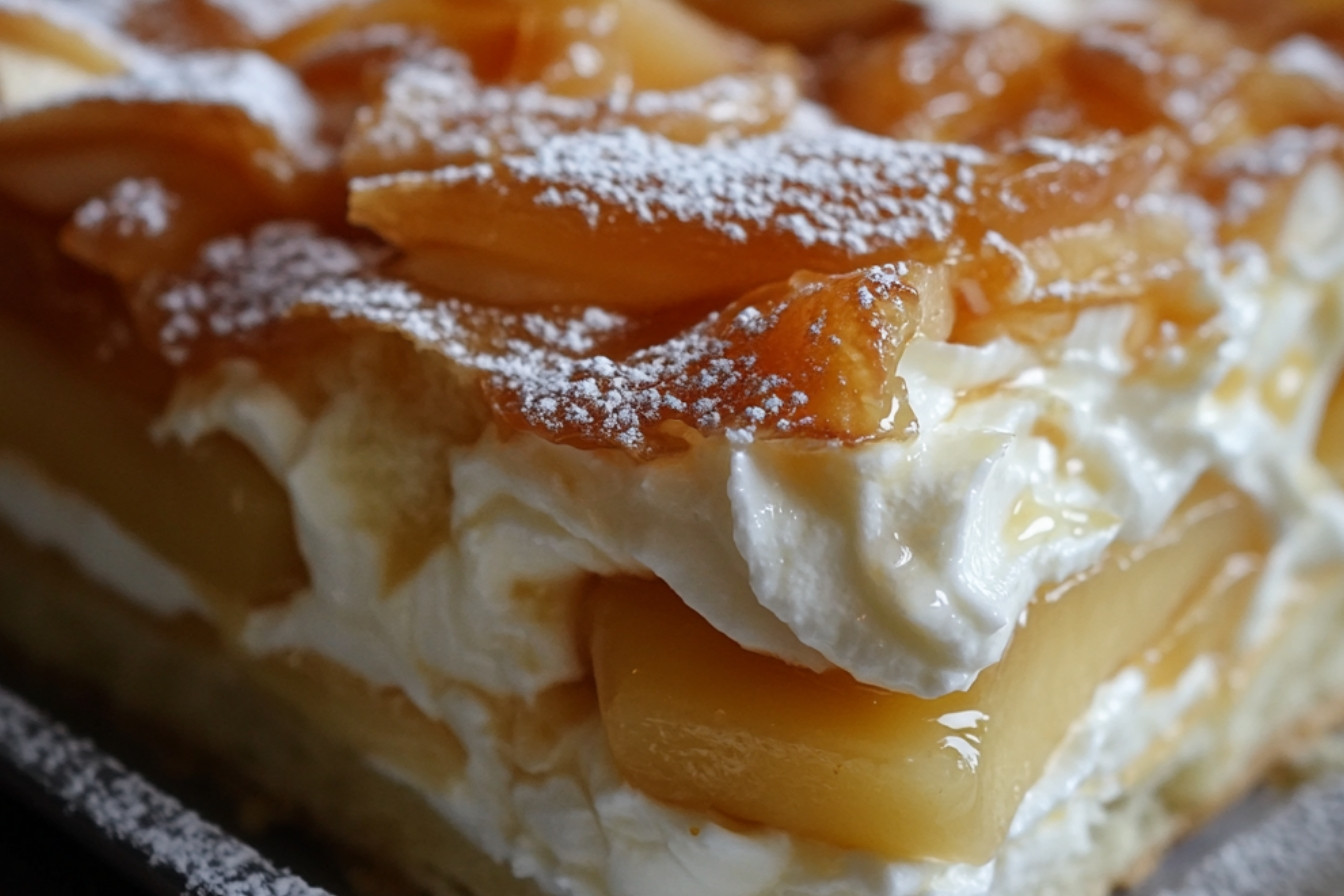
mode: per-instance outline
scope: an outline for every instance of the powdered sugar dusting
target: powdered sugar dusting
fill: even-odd
[[[821,134],[771,134],[713,147],[688,146],[632,129],[606,134],[558,135],[543,142],[531,154],[508,156],[492,164],[453,166],[426,173],[413,172],[356,180],[354,190],[435,180],[450,184],[471,181],[509,191],[515,183],[536,190],[535,202],[542,207],[574,210],[597,229],[616,211],[649,225],[672,221],[694,225],[740,243],[762,233],[786,233],[804,247],[823,246],[861,255],[885,248],[948,241],[955,235],[958,211],[973,202],[976,170],[988,157],[973,147],[896,141],[841,127]]]
[[[119,237],[127,238],[135,236],[156,237],[167,232],[172,216],[179,204],[179,199],[167,191],[159,180],[152,178],[127,178],[115,184],[107,196],[91,199],[77,210],[73,219],[75,225],[81,229],[94,230],[109,228]]]
[[[61,801],[68,812],[95,825],[114,842],[128,846],[146,857],[151,866],[180,877],[184,892],[213,896],[322,896],[326,893],[288,872],[277,869],[252,848],[242,844],[116,762],[87,741],[74,736],[7,691],[0,689],[0,753],[26,778]]]
[[[1118,144],[1113,140],[1101,140],[1083,143],[1068,141],[1042,136],[1034,136],[1022,141],[1022,148],[1030,152],[1064,163],[1085,165],[1099,168],[1113,163],[1117,157],[1116,149]]]
[[[59,29],[109,59],[129,65],[142,55],[143,50],[118,30],[108,16],[100,14],[101,4],[90,0],[86,2],[69,2],[65,0],[0,0],[0,11],[21,16],[31,16]]]
[[[1278,44],[1269,55],[1269,63],[1278,71],[1310,77],[1334,92],[1344,93],[1344,60],[1328,46],[1318,39],[1307,35],[1300,35]]]
[[[382,254],[379,249],[318,237],[311,224],[292,222],[278,222],[262,226],[250,240],[231,236],[209,243],[202,252],[201,276],[175,281],[158,296],[156,305],[163,318],[158,323],[157,336],[167,359],[180,364],[189,358],[193,345],[204,340],[242,337],[288,316],[309,292],[328,297],[333,312],[353,312],[339,298],[351,290],[362,300],[371,300],[380,293],[374,282],[355,288],[356,277]]]
[[[1295,176],[1303,172],[1310,162],[1324,155],[1337,152],[1344,146],[1344,132],[1333,125],[1319,128],[1283,127],[1260,139],[1248,141],[1224,153],[1217,159],[1213,169],[1215,173],[1223,175],[1241,175],[1258,178],[1279,178]]]
[[[504,87],[478,83],[464,57],[446,49],[403,64],[386,83],[382,103],[361,111],[349,153],[359,173],[410,168],[423,168],[533,150],[554,135],[579,131],[602,132],[633,126],[686,142],[730,139],[765,130],[786,118],[798,100],[794,78],[778,73],[726,75],[677,91],[633,90],[624,85],[598,97],[571,97],[551,93],[538,83]]]
[[[206,0],[209,5],[225,13],[248,30],[253,37],[260,40],[271,40],[293,29],[329,9],[342,5],[340,0]]]
[[[310,96],[293,73],[263,54],[252,52],[214,51],[164,56],[145,54],[124,75],[103,79],[77,91],[61,94],[51,105],[67,106],[90,100],[109,100],[122,103],[185,104],[233,108],[273,134],[280,150],[257,160],[281,177],[288,177],[294,164],[307,169],[321,168],[330,163],[333,155],[316,139],[318,112]],[[0,110],[0,118],[34,113],[34,106],[8,113]]]
[[[446,358],[479,387],[501,420],[557,440],[641,453],[677,433],[667,428],[676,423],[704,434],[731,432],[738,439],[769,432],[828,438],[855,436],[864,414],[857,409],[896,384],[886,375],[910,333],[900,304],[908,298],[900,266],[876,266],[848,276],[839,293],[851,307],[843,314],[817,296],[831,281],[802,282],[710,314],[668,338],[642,339],[639,321],[597,308],[557,308],[545,313],[521,312],[427,296],[409,284],[376,274],[381,250],[323,236],[305,223],[278,223],[261,226],[250,238],[230,237],[208,245],[200,270],[163,291],[154,304],[161,316],[156,331],[166,358],[184,364],[202,347],[261,338],[274,326],[315,317],[397,333]],[[880,367],[873,390],[857,389],[860,370],[853,359],[856,343],[874,346],[864,360]],[[826,408],[817,406],[818,387],[827,390]],[[828,387],[837,378],[855,389]],[[888,432],[874,426],[859,438]]]

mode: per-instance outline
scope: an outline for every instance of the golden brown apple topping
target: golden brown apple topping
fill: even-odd
[[[178,269],[189,265],[202,245],[234,221],[215,212],[203,216],[194,202],[185,202],[181,195],[170,191],[157,178],[128,178],[116,182],[105,195],[94,197],[80,206],[61,231],[60,246],[68,256],[125,284],[135,284],[161,271]]]
[[[1335,47],[1344,46],[1344,17],[1338,4],[1332,0],[1284,0],[1270,4],[1259,3],[1255,0],[1196,0],[1195,5],[1204,12],[1226,19],[1236,27],[1239,37],[1250,46],[1264,48],[1291,36],[1306,34],[1316,35],[1331,42]]]
[[[797,105],[799,86],[784,57],[763,57],[757,70],[725,74],[683,89],[633,91],[626,83],[600,93],[576,97],[552,93],[541,83],[513,86],[485,85],[474,78],[464,58],[444,51],[401,65],[384,86],[382,99],[359,116],[344,148],[345,171],[355,177],[435,168],[535,150],[554,135],[617,131],[632,127],[679,142],[697,144],[717,139],[729,139],[778,130]]]
[[[904,346],[932,309],[923,308],[915,287],[919,273],[888,265],[832,276],[804,274],[765,288],[702,318],[634,319],[593,308],[524,313],[429,296],[403,281],[377,277],[378,249],[323,237],[299,225],[272,225],[247,240],[226,240],[211,245],[204,266],[138,305],[147,334],[174,360],[207,367],[216,357],[249,353],[280,371],[300,342],[311,352],[354,331],[390,331],[441,354],[455,366],[456,376],[478,393],[503,424],[587,447],[614,447],[645,455],[658,448],[684,444],[692,433],[758,432],[855,441],[882,435],[907,435],[912,424],[894,368]]]
[[[1198,16],[1187,8],[1173,6],[1142,22],[1119,21],[1089,25],[1074,34],[1059,31],[1012,16],[992,28],[959,33],[907,31],[872,40],[856,53],[848,51],[828,63],[829,96],[839,114],[861,127],[895,136],[1005,146],[1029,137],[1046,135],[1076,140],[1110,132],[1134,135],[1160,128],[1181,133],[1194,154],[1203,159],[1220,148],[1288,124],[1308,126],[1340,118],[1338,58],[1310,38],[1299,38],[1258,53],[1249,50],[1235,25]]]
[[[784,283],[761,288],[668,340],[624,354],[569,358],[554,353],[540,369],[517,373],[506,365],[486,382],[486,395],[505,424],[538,432],[551,439],[591,447],[617,446],[638,452],[683,442],[687,432],[772,434],[853,442],[881,435],[913,436],[915,421],[905,401],[905,386],[895,373],[896,363],[919,323],[918,292],[901,279],[908,272],[890,265],[834,276],[800,273]]]
[[[1142,358],[1174,340],[1217,340],[1201,328],[1212,310],[1199,279],[1222,247],[1249,239],[1282,264],[1281,231],[1306,214],[1295,205],[1306,176],[1326,177],[1338,155],[1344,66],[1321,43],[1248,48],[1239,21],[1204,19],[1188,8],[1146,22],[1107,21],[1067,33],[1010,16],[992,28],[943,33],[904,14],[878,28],[864,3],[836,7],[827,28],[849,31],[853,53],[815,56],[832,110],[880,135],[826,122],[794,50],[770,51],[669,0],[312,0],[271,10],[262,1],[170,3],[156,14],[129,3],[111,18],[143,41],[147,32],[124,23],[151,15],[202,30],[214,18],[214,43],[266,48],[271,57],[246,50],[162,53],[162,40],[123,73],[62,99],[0,114],[0,190],[46,215],[68,216],[61,244],[71,257],[113,276],[133,297],[150,342],[197,370],[232,350],[281,364],[277,344],[320,344],[353,333],[388,331],[441,355],[497,422],[586,447],[620,447],[644,456],[701,434],[754,432],[849,441],[906,433],[912,424],[894,366],[911,335],[981,344],[1005,336],[1041,345],[1066,335],[1082,309],[1119,302],[1135,308],[1127,346]],[[343,177],[329,150],[342,145],[351,220],[384,241],[338,237]],[[787,33],[798,7],[742,7],[762,32]],[[318,220],[317,229],[257,222],[284,217]]]
[[[1026,18],[1010,17],[994,28],[958,34],[907,29],[869,42],[858,50],[847,49],[831,63],[828,96],[840,117],[867,130],[908,138],[1000,145],[1020,135],[1024,129],[1039,135],[1058,134],[1077,125],[1076,118],[1049,96],[1061,78],[1061,57],[1070,37]]]
[[[406,31],[425,38],[435,45],[458,48],[486,70],[496,73],[502,69],[516,42],[521,3],[508,0],[359,0],[313,0],[296,5],[301,12],[262,34],[259,46],[272,56],[289,64],[302,65],[304,61],[350,42],[355,35],[392,29]],[[230,4],[251,8],[260,3]]]
[[[436,45],[457,49],[471,59],[474,70],[489,82],[540,83],[558,95],[583,95],[605,92],[623,81],[637,89],[672,89],[688,86],[744,67],[758,51],[753,41],[727,31],[672,0],[370,0],[314,0],[290,12],[257,17],[253,32],[267,32],[255,44],[280,60],[296,63],[361,31],[395,25],[429,37]]]
[[[126,74],[105,80],[50,103],[11,110],[0,116],[0,191],[45,214],[64,215],[125,177],[157,177],[173,190],[207,208],[236,209],[243,205],[270,215],[312,207],[316,173],[327,164],[328,155],[315,139],[316,114],[300,84],[288,71],[258,54],[203,53],[143,60]]]
[[[1182,163],[1181,147],[1158,135],[1079,146],[1040,139],[1002,157],[963,147],[892,141],[842,129],[815,136],[780,134],[695,148],[638,132],[552,137],[532,152],[474,164],[355,181],[351,218],[371,226],[407,252],[396,268],[402,275],[484,302],[595,304],[632,310],[729,299],[757,285],[781,281],[800,268],[834,273],[878,263],[918,263],[946,267],[945,281],[959,297],[954,338],[977,341],[992,335],[1008,311],[1025,322],[1102,303],[1143,299],[1160,309],[1199,301],[1188,289],[1186,247],[1209,239],[1197,208],[1169,191]],[[1189,309],[1172,307],[1171,314],[1188,318]]]
[[[625,82],[637,90],[676,90],[696,85],[747,67],[758,49],[754,41],[719,27],[675,0],[587,0],[560,2],[546,1],[522,5],[518,42],[504,78],[511,83],[539,83],[558,95],[589,95],[605,93]]]
[[[569,303],[650,309],[706,300],[728,301],[750,288],[785,278],[801,268],[841,271],[876,261],[928,257],[961,236],[961,219],[973,201],[983,153],[960,147],[897,143],[843,128],[818,135],[772,135],[708,147],[687,146],[631,129],[611,134],[556,135],[532,153],[505,156],[493,162],[355,180],[350,216],[406,251],[406,273],[472,299],[515,304]]]

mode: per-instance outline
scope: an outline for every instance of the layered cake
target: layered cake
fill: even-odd
[[[1344,697],[1344,389],[1344,15],[1316,2],[959,3],[561,0],[0,0],[0,634],[6,653],[102,689],[125,713],[197,748],[333,837],[427,892],[591,896],[853,896],[1102,894],[1143,874],[1171,842],[1339,717]]]

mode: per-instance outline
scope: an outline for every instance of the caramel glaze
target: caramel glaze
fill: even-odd
[[[538,6],[400,2],[314,5],[259,29],[208,3],[121,26],[156,52],[188,47],[262,48],[298,73],[312,122],[264,121],[242,100],[238,119],[271,149],[232,161],[267,171],[286,203],[249,210],[245,190],[222,223],[201,212],[189,183],[168,183],[180,206],[170,237],[133,241],[67,224],[61,245],[86,265],[118,276],[137,332],[174,367],[197,371],[240,353],[276,370],[370,332],[433,354],[472,412],[549,440],[649,458],[717,433],[859,442],[914,433],[895,364],[914,337],[980,343],[1004,336],[1044,346],[1066,333],[1081,309],[1114,303],[1136,307],[1129,345],[1139,355],[1216,339],[1188,247],[1216,250],[1246,239],[1266,250],[1272,265],[1287,199],[1314,162],[1337,160],[1344,90],[1278,59],[1225,2],[1225,20],[1179,6],[1144,24],[1096,25],[1068,34],[1012,17],[984,31],[940,34],[907,14],[876,26],[861,2],[826,27],[848,33],[843,53],[822,47],[767,48],[675,6],[629,7],[613,31],[598,25],[618,7],[600,3],[562,22]],[[416,72],[460,75],[451,101],[472,115],[504,102],[517,126],[462,142],[442,98],[414,89]],[[798,111],[804,96],[864,130],[813,143],[770,133]],[[640,56],[655,27],[702,36],[695,55],[668,59]],[[70,116],[34,112],[0,118],[0,134],[66,126]],[[756,154],[791,145],[796,181],[772,182]],[[171,375],[163,364],[143,358],[134,377],[161,398]],[[595,147],[640,172],[638,190],[599,163],[581,164]],[[276,215],[319,222],[283,237],[249,228]],[[77,324],[95,342],[126,326],[120,311]],[[698,165],[724,179],[705,188],[718,205],[696,208]],[[376,231],[345,228],[330,214],[348,189],[355,221]],[[803,208],[792,197],[826,184],[829,204]],[[926,148],[892,140],[937,140],[949,162],[928,162]],[[125,103],[126,128],[135,129],[152,104]],[[578,41],[593,51],[579,71],[569,53]],[[264,134],[305,131],[299,148]],[[55,322],[29,311],[52,334],[78,318]],[[757,122],[749,133],[724,127],[733,117]],[[392,42],[376,28],[395,24],[407,38]],[[632,125],[670,134],[625,138]],[[585,109],[600,112],[589,135],[580,121]],[[1289,140],[1294,165],[1273,165]],[[294,190],[276,172],[301,171]]]

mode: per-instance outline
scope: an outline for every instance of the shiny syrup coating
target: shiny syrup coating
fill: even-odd
[[[646,459],[710,435],[860,441],[915,433],[896,366],[910,339],[1058,341],[1085,307],[1125,303],[1137,309],[1128,345],[1140,356],[1177,340],[1211,340],[1199,266],[1237,240],[1252,240],[1276,262],[1276,238],[1294,188],[1315,165],[1337,159],[1344,65],[1321,40],[1266,41],[1233,4],[1214,4],[1225,19],[1181,8],[1142,22],[1101,22],[1067,33],[1012,17],[983,30],[944,34],[905,14],[877,24],[860,5],[827,27],[847,34],[844,53],[813,42],[771,49],[674,3],[499,4],[311,1],[269,10],[261,2],[168,5],[152,13],[135,4],[53,8],[49,30],[82,46],[115,32],[125,75],[93,72],[82,90],[0,113],[0,169],[42,173],[41,156],[98,112],[101,134],[147,134],[118,146],[98,178],[51,215],[69,215],[63,245],[84,264],[118,278],[147,340],[176,364],[199,369],[241,352],[279,370],[297,346],[391,334],[442,357],[445,373],[500,425],[586,448],[616,448]],[[159,184],[185,227],[169,240],[110,219],[131,184]],[[212,132],[191,138],[153,123],[191,107],[211,108]],[[697,36],[695,55],[654,53],[671,32]],[[262,69],[302,101],[268,106]],[[227,158],[230,181],[267,186],[236,191],[200,175]],[[331,213],[348,201],[356,226],[348,230]]]

